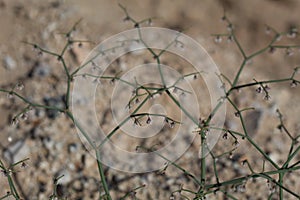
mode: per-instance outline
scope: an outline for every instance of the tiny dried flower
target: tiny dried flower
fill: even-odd
[[[18,118],[14,117],[12,120],[11,124],[13,125],[13,126],[18,124],[19,122]]]
[[[270,100],[271,98],[271,96],[267,94],[264,96],[264,100]]]
[[[218,35],[218,36],[215,37],[214,41],[217,43],[221,43],[222,41],[222,37]]]
[[[170,128],[174,128],[175,124],[175,123],[176,122],[172,121],[169,123],[170,127]]]
[[[295,88],[297,85],[297,83],[294,79],[290,84],[291,88]]]
[[[234,147],[238,147],[239,145],[239,144],[238,140],[235,140],[233,144]]]
[[[41,51],[38,52],[38,57],[39,57],[43,56],[43,52]]]
[[[18,84],[17,82],[16,89],[21,91],[22,90],[24,89],[24,85],[20,82]]]
[[[229,24],[227,25],[227,29],[229,32],[233,31],[234,27],[233,28],[233,24]]]
[[[152,120],[151,119],[148,115],[148,117],[146,121],[147,124],[150,124]]]
[[[23,163],[22,161],[21,168],[26,168],[28,166],[24,161]]]
[[[26,112],[21,115],[21,119],[25,121],[28,119],[28,113]]]
[[[268,25],[265,30],[265,32],[268,36],[271,32],[271,29]]]
[[[256,90],[257,93],[261,93],[262,92],[262,88],[260,87],[259,86]]]
[[[226,140],[228,139],[228,134],[229,133],[225,132],[222,137],[225,141]]]
[[[244,166],[246,165],[247,161],[247,159],[245,159],[241,161],[241,165]]]
[[[167,117],[165,117],[165,123],[169,123],[169,121]]]
[[[13,99],[14,96],[12,92],[9,92],[7,95],[8,100],[9,99]]]
[[[288,56],[292,56],[294,53],[292,49],[291,48],[287,48],[286,51],[286,55]]]
[[[276,48],[272,46],[269,48],[269,53],[271,53],[271,54],[275,52],[276,50]]]
[[[235,117],[240,117],[240,112],[238,111],[234,113]]]
[[[228,35],[227,42],[230,43],[234,41],[234,39],[232,35],[230,35],[229,37]]]

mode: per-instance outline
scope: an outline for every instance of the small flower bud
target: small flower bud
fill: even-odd
[[[11,124],[14,126],[18,124],[19,122],[19,121],[15,116],[12,120]]]
[[[294,79],[290,84],[291,88],[295,88],[297,85],[297,83]]]
[[[229,37],[228,35],[227,42],[230,43],[234,41],[234,39],[232,35],[230,35]]]
[[[136,149],[135,149],[137,153],[140,149],[140,146],[136,146]]]
[[[287,48],[286,51],[286,55],[288,56],[292,56],[294,53],[292,49],[291,48]]]
[[[16,88],[16,89],[21,91],[22,90],[24,89],[24,85],[21,83],[17,83]]]
[[[150,124],[152,120],[151,119],[148,115],[148,117],[146,121],[147,124]]]
[[[57,61],[60,61],[58,62],[62,61],[62,56],[57,56]]]
[[[271,88],[267,85],[265,85],[264,88],[266,90],[270,90]]]
[[[283,127],[281,124],[277,126],[277,130],[278,128],[281,132]]]
[[[292,31],[288,33],[287,36],[287,37],[292,39],[296,38],[297,34],[296,32],[292,32]]]
[[[169,123],[169,121],[167,117],[165,117],[165,123]]]
[[[282,38],[282,36],[278,34],[276,37],[276,41],[279,42]]]
[[[276,50],[276,48],[271,46],[269,49],[269,53],[271,53],[271,54],[275,52]]]
[[[223,22],[227,20],[225,19],[227,19],[225,15],[221,18],[221,22],[222,20]]]
[[[110,84],[113,85],[114,85],[115,81],[114,77],[113,79],[110,80]]]
[[[245,159],[241,161],[241,165],[244,166],[247,164],[247,159]]]
[[[265,30],[265,34],[269,35],[271,32],[271,28],[267,26]]]
[[[234,113],[235,117],[240,117],[240,112],[238,111]]]
[[[175,124],[174,120],[173,122],[172,120],[169,125],[170,125],[170,128],[174,128]]]
[[[238,147],[239,145],[238,139],[237,141],[236,139],[233,143],[234,148],[235,147]]]
[[[43,56],[43,52],[41,51],[38,52],[38,57],[39,57]]]
[[[234,29],[233,24],[228,24],[227,29],[229,32],[233,31],[233,27]]]
[[[222,137],[225,141],[226,140],[228,139],[228,134],[229,133],[225,132]]]
[[[261,93],[262,92],[262,88],[260,87],[259,86],[256,90],[257,93]]]
[[[222,37],[218,35],[219,36],[216,36],[214,41],[217,43],[221,43],[222,41]]]
[[[9,99],[13,99],[14,96],[12,92],[9,92],[7,95],[8,100]]]
[[[180,40],[175,40],[175,46],[180,48],[183,49],[184,49],[184,45],[183,42],[179,41]]]
[[[246,187],[245,184],[240,184],[242,185],[238,185],[236,188],[237,192],[245,193],[244,192],[246,191]]]
[[[275,192],[276,190],[276,185],[268,180],[267,181],[267,186],[269,189],[269,193],[271,194]]]
[[[270,95],[266,94],[264,97],[264,100],[270,100],[271,99]]]
[[[21,119],[25,121],[28,119],[28,113],[24,113],[21,115]]]
[[[26,168],[28,166],[24,161],[23,163],[22,161],[21,168]]]
[[[298,32],[297,28],[293,27],[292,26],[287,34],[287,37],[292,39],[296,38],[296,37],[298,33]]]

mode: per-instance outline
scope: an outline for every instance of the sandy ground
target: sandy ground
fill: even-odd
[[[9,89],[21,81],[26,87],[19,93],[40,103],[50,98],[57,104],[61,103],[61,97],[65,91],[63,70],[56,58],[46,55],[38,56],[31,46],[24,44],[24,41],[37,43],[48,49],[60,51],[66,38],[60,33],[64,33],[81,18],[75,37],[93,42],[93,44],[84,44],[82,48],[74,46],[66,58],[71,68],[79,65],[95,45],[115,34],[133,28],[132,24],[123,21],[125,16],[118,5],[119,1],[97,0],[50,0],[41,1],[33,0],[0,0],[0,88]],[[16,126],[10,126],[12,117],[22,110],[26,105],[17,100],[8,99],[6,94],[0,93],[0,160],[7,164],[29,157],[28,167],[16,173],[17,186],[26,199],[48,199],[51,194],[53,186],[53,178],[61,174],[65,175],[61,182],[62,194],[70,199],[98,199],[97,186],[101,184],[98,180],[96,163],[93,157],[87,152],[70,121],[62,114],[49,113],[43,110],[29,112],[29,120],[22,121]],[[139,19],[154,17],[152,26],[162,27],[182,31],[200,43],[207,51],[222,72],[232,80],[243,59],[235,44],[226,42],[226,38],[221,44],[216,44],[211,34],[227,32],[225,23],[220,20],[224,14],[224,7],[228,17],[234,25],[237,36],[246,53],[249,54],[265,46],[271,39],[271,35],[266,34],[266,24],[281,32],[287,31],[292,27],[300,27],[300,1],[294,0],[277,1],[273,0],[255,0],[251,1],[241,0],[225,0],[181,1],[175,0],[131,1],[120,1],[134,18]],[[242,107],[255,107],[257,112],[250,112],[246,116],[247,126],[254,132],[253,137],[276,162],[280,163],[288,151],[289,140],[276,129],[278,122],[275,111],[278,107],[284,115],[284,121],[293,135],[299,134],[300,93],[299,87],[291,88],[289,83],[271,85],[271,99],[267,102],[262,99],[262,95],[256,93],[254,88],[242,90],[234,95],[236,103]],[[194,191],[198,188],[175,168],[170,166],[164,174],[156,173],[134,174],[122,172],[105,167],[113,199],[117,199],[133,188],[146,183],[146,187],[138,191],[136,195],[139,199],[168,199],[173,191],[182,185]],[[293,49],[293,56],[287,56],[285,50],[277,50],[274,54],[265,53],[254,59],[247,65],[241,77],[241,83],[253,82],[253,78],[260,80],[276,79],[289,77],[300,61],[300,49]],[[266,199],[268,195],[267,183],[262,181],[248,183],[246,192],[232,192],[240,199]],[[242,169],[237,159],[222,158],[220,166],[222,181],[247,174],[247,169]],[[177,163],[199,176],[198,148],[196,143]],[[262,157],[245,142],[241,142],[240,147],[235,153],[236,158],[247,156],[257,171],[261,170]],[[240,125],[234,116],[234,110],[228,105],[226,124],[234,129],[240,130]],[[286,186],[299,194],[300,182],[296,180],[300,173],[294,173],[286,182]],[[300,44],[299,36],[294,39],[283,37],[277,44]],[[9,188],[3,175],[0,179],[0,195],[4,196]],[[231,142],[221,142],[216,149],[224,150]],[[216,194],[208,199],[223,199],[222,195]],[[210,167],[208,180],[215,181]],[[285,192],[285,199],[297,199],[286,193]],[[132,148],[131,144],[124,142],[126,148]],[[212,162],[208,160],[210,166]],[[222,167],[226,167],[226,171]]]

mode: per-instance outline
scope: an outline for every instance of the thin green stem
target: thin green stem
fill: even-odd
[[[196,184],[201,185],[201,181],[200,181],[195,177],[196,176],[192,174],[177,164],[173,161],[170,160],[166,157],[156,151],[154,151],[151,149],[146,148],[141,146],[138,146],[137,149],[147,150],[145,151],[153,153],[155,154],[162,158],[175,167],[181,171],[186,175],[192,179]]]
[[[103,187],[107,198],[108,200],[112,200],[111,195],[110,195],[107,183],[102,164],[101,160],[101,156],[98,150],[96,148],[95,152],[96,152],[97,163],[98,169],[100,176],[100,177],[102,184]]]
[[[249,137],[247,129],[246,129],[243,117],[240,111],[237,107],[229,97],[227,97],[227,99],[230,103],[235,109],[239,114],[239,116],[242,126],[243,130],[245,134],[245,138],[251,143],[251,145],[255,147],[255,149],[257,149],[266,159],[267,160],[277,169],[279,169],[280,168],[263,150],[253,141],[251,137]]]
[[[48,106],[41,104],[34,103],[30,101],[24,97],[20,95],[14,91],[7,90],[3,89],[0,89],[0,92],[3,92],[8,94],[17,96],[20,99],[24,102],[28,104],[33,107],[42,108],[50,110],[55,110],[60,112],[64,112],[66,110],[53,106]]]
[[[210,189],[224,187],[230,185],[234,185],[239,184],[247,180],[249,180],[249,178],[255,178],[259,177],[264,178],[271,181],[280,187],[284,188],[282,189],[288,192],[294,196],[299,198],[300,196],[292,191],[285,187],[281,184],[270,177],[270,175],[275,175],[281,173],[285,173],[299,170],[300,168],[300,166],[297,167],[289,168],[285,169],[281,169],[270,171],[258,173],[254,173],[249,175],[238,178],[237,178],[222,182],[213,184],[209,184],[205,186],[205,189],[210,190]]]
[[[283,183],[284,173],[280,172],[282,173],[279,173],[279,181],[278,181],[281,186]],[[281,187],[279,187],[279,199],[282,200],[283,200],[283,188]]]
[[[101,149],[102,146],[117,132],[125,123],[131,119],[131,116],[126,117],[118,126],[117,126],[108,134],[98,146],[97,149]],[[150,98],[149,94],[139,105],[132,113],[131,115],[133,115],[140,110],[140,109],[147,101]]]
[[[243,57],[246,62],[247,58],[247,57],[242,47],[241,46],[241,45],[236,36],[232,31],[232,34],[230,35],[232,35],[235,42],[238,48],[242,54]],[[235,80],[233,83],[234,86],[235,82]],[[242,69],[238,70],[241,71],[242,71]]]
[[[258,85],[272,83],[274,83],[285,82],[293,80],[290,78],[285,78],[283,79],[277,79],[273,80],[261,81],[250,83],[239,85],[233,87],[229,90],[230,92],[234,90],[236,90],[247,87]]]
[[[122,200],[123,200],[129,196],[133,193],[134,193],[138,190],[143,188],[147,186],[145,184],[140,186],[139,186],[126,193],[122,198],[119,199]]]
[[[184,113],[196,126],[199,126],[199,124],[198,120],[197,120],[192,116],[190,114],[185,108],[181,106],[181,105],[173,95],[167,90],[166,91],[167,94],[172,100]]]

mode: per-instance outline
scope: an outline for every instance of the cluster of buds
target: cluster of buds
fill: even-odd
[[[175,122],[174,121],[169,119],[166,117],[165,118],[165,123],[167,123],[168,124],[170,128],[174,128],[175,126]]]
[[[216,35],[214,39],[215,43],[221,43],[222,42],[224,37],[228,39],[226,40],[229,44],[230,43],[234,41],[234,38],[232,34],[226,34],[224,35]]]
[[[265,96],[264,97],[265,100],[269,100],[271,98],[268,91],[270,90],[270,87],[267,85],[260,84],[260,85],[256,90],[257,93],[264,93]]]

